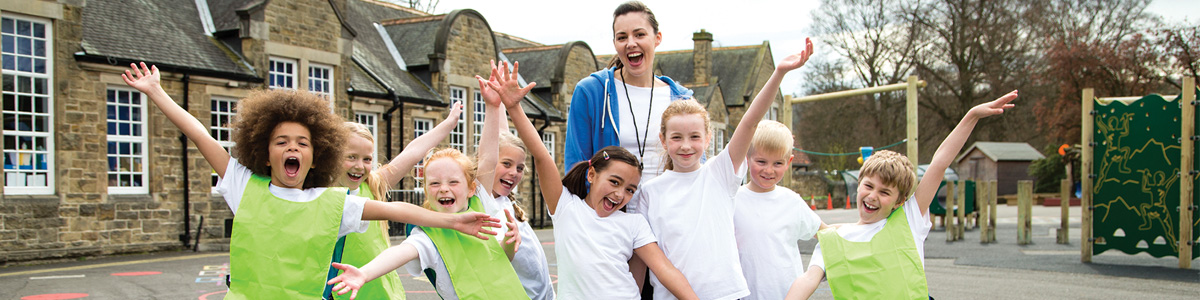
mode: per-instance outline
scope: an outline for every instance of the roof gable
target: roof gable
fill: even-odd
[[[712,77],[718,78],[717,83],[721,89],[726,106],[738,106],[744,104],[746,95],[753,92],[753,88],[757,80],[757,66],[762,60],[761,56],[766,43],[762,45],[756,45],[712,48]],[[692,50],[681,50],[656,53],[655,60],[656,69],[661,73],[679,82],[693,83],[694,67]]]
[[[407,10],[394,8],[393,5],[383,4],[372,1],[351,0],[347,4],[347,8],[344,12],[347,26],[359,33],[354,39],[352,58],[358,67],[350,70],[350,85],[358,92],[387,94],[387,88],[392,90],[399,97],[417,100],[423,100],[433,103],[444,103],[440,96],[410,72],[403,70],[393,57],[375,23],[406,18],[421,17]],[[406,64],[410,57],[403,55],[405,47],[396,47]]]

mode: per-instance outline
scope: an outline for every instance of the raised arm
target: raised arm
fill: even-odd
[[[407,244],[402,244],[386,249],[360,269],[348,264],[332,263],[332,266],[345,272],[328,281],[327,284],[337,284],[334,288],[340,296],[352,291],[350,299],[356,298],[357,292],[365,283],[378,278],[394,270],[415,259],[419,258],[419,253],[414,246]]]
[[[560,175],[556,164],[543,143],[539,134],[524,112],[520,102],[524,95],[537,83],[531,83],[517,95],[502,95],[501,99],[515,127],[518,131],[518,135],[534,159],[538,180],[539,189],[547,204],[549,212],[554,215],[557,206],[557,202],[563,191]],[[517,84],[515,75],[511,77],[505,76],[506,68],[501,68],[498,82],[491,83],[494,88],[500,91],[505,91],[499,87],[505,85]]]
[[[497,235],[494,231],[488,230],[487,227],[499,228],[501,220],[479,212],[471,212],[456,214],[439,213],[409,203],[399,202],[365,201],[362,220],[390,220],[395,222],[411,224],[421,226],[453,229],[481,239],[488,240],[487,235]]]
[[[813,52],[813,45],[810,39],[806,38],[806,49],[799,53],[791,55],[781,61],[769,79],[754,99],[736,128],[730,139],[726,148],[733,163],[733,167],[737,169],[745,159],[750,143],[759,123],[778,93],[780,83],[786,73],[804,65]]]
[[[650,243],[634,250],[636,255],[644,262],[657,277],[662,284],[675,296],[680,299],[699,299],[683,274],[678,269],[674,267],[661,250],[656,243]]]
[[[160,85],[160,73],[156,66],[147,67],[143,61],[139,66],[131,63],[132,72],[127,69],[122,76],[123,80],[130,86],[147,95],[171,122],[181,130],[197,147],[202,155],[218,175],[223,177],[230,159],[229,153],[209,134],[209,129],[171,99]]]
[[[928,207],[935,196],[946,169],[964,145],[971,132],[979,120],[986,117],[1003,113],[1005,109],[1015,107],[1010,102],[1017,98],[1019,92],[1015,90],[997,99],[972,108],[949,134],[934,153],[930,166],[926,171],[922,180],[918,185],[915,195],[923,215],[928,213]]]
[[[403,151],[385,165],[375,172],[380,176],[388,186],[392,186],[398,183],[420,160],[424,158],[428,151],[437,146],[440,141],[444,140],[457,125],[461,115],[463,103],[457,101],[451,105],[451,109],[446,118],[436,126],[428,132],[414,139],[407,145]]]
[[[478,147],[477,177],[479,183],[483,185],[484,190],[490,193],[493,189],[495,174],[495,167],[498,161],[499,141],[499,133],[503,120],[501,95],[514,95],[522,92],[517,83],[515,66],[511,74],[512,80],[507,80],[512,84],[499,85],[498,77],[501,76],[496,64],[492,60],[490,78],[485,80],[477,74],[476,78],[479,82],[480,92],[486,105],[484,123]],[[499,88],[492,88],[490,82],[496,82]]]

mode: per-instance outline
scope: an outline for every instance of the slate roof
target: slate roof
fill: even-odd
[[[976,142],[954,160],[956,164],[965,159],[968,154],[977,149],[992,161],[1029,161],[1046,158],[1045,156],[1027,143],[1019,142]]]
[[[387,94],[387,88],[393,89],[397,96],[411,100],[426,101],[437,104],[445,104],[440,96],[409,72],[401,69],[389,51],[384,40],[373,23],[416,16],[412,12],[377,3],[357,0],[348,1],[344,13],[346,25],[359,34],[354,39],[352,58],[356,64],[355,68],[351,68],[351,86],[356,92],[377,93],[374,97],[382,97]],[[405,44],[396,44],[397,51],[404,54]],[[402,54],[402,58],[406,63],[412,59]]]
[[[446,14],[429,16],[397,18],[375,21],[382,24],[389,34],[408,66],[425,66],[429,65],[428,55],[434,53],[436,34],[442,20]]]
[[[544,44],[539,43],[522,38],[499,32],[493,32],[497,43],[500,49],[521,48],[544,46]]]
[[[160,69],[181,71],[239,80],[262,80],[224,44],[205,34],[195,2],[191,0],[160,0],[156,1],[90,1],[82,13],[83,33],[81,45],[84,54],[75,56],[81,60],[123,65],[128,62],[143,61],[159,65]]]
[[[721,88],[726,105],[733,106],[744,105],[746,94],[753,91],[747,91],[747,85],[750,84],[752,89],[754,83],[749,81],[755,80],[753,71],[761,49],[764,45],[754,45],[750,46],[722,47],[712,49],[712,76],[718,78],[718,83]],[[690,83],[694,81],[693,75],[694,67],[692,59],[692,50],[660,52],[655,54],[655,67],[663,74],[678,82]]]
[[[213,20],[214,27],[217,32],[229,30],[239,30],[239,20],[236,11],[245,8],[263,4],[264,0],[206,0],[209,8],[210,14]]]
[[[519,70],[521,76],[528,82],[538,82],[537,88],[549,88],[554,71],[561,66],[556,66],[558,55],[565,45],[551,45],[549,46],[539,46],[522,48],[508,49],[503,50],[504,55],[512,62],[519,62],[521,67]]]

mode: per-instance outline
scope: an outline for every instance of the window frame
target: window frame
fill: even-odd
[[[414,118],[413,121],[414,135],[414,139],[428,133],[433,127],[433,120],[424,118]],[[415,183],[414,190],[417,190],[423,188],[424,172],[424,157],[414,166],[412,175]]]
[[[269,58],[268,73],[268,78],[267,82],[270,89],[289,89],[293,90],[297,89],[298,79],[298,72],[299,60],[273,56]],[[276,83],[276,76],[280,76],[290,79],[290,86],[283,86]],[[290,73],[276,70],[276,65],[277,63],[290,65]]]
[[[378,152],[379,146],[381,141],[378,129],[378,122],[380,115],[379,113],[369,112],[356,112],[354,118],[355,122],[366,126],[372,135],[372,138],[375,142],[375,146],[372,151],[373,162],[379,162],[386,161],[389,159],[380,159]]]
[[[219,121],[223,119],[227,120],[226,125],[231,124],[236,116],[236,105],[238,101],[237,98],[217,96],[212,96],[210,99],[210,114],[209,133],[226,151],[231,157],[236,145],[232,138],[232,127],[220,126]],[[214,169],[211,174],[212,186],[215,187],[219,177]],[[227,109],[221,111],[222,106],[218,103],[225,103]],[[213,189],[213,193],[218,193]]]
[[[106,163],[111,166],[114,160],[119,162],[128,157],[133,165],[140,167],[140,171],[132,167],[125,171],[106,169],[106,174],[108,179],[107,188],[109,194],[149,194],[148,148],[147,107],[148,96],[134,89],[125,87],[109,86],[106,90],[106,108],[116,115],[117,119],[110,115],[106,117]],[[120,148],[121,143],[131,143],[130,153],[112,153],[111,147],[115,144]],[[122,134],[111,126],[122,124],[130,124],[130,134]],[[130,120],[120,119],[120,112],[124,106],[130,108]],[[121,185],[119,178],[128,174],[131,181],[129,186]],[[122,93],[127,93],[129,97],[129,103],[121,103],[117,101]],[[113,186],[113,176],[116,176],[118,185]],[[133,103],[133,96],[137,96],[138,103]],[[110,98],[110,94],[116,95],[116,99]],[[136,181],[140,174],[140,186]],[[138,120],[132,120],[134,115],[138,116]],[[136,163],[140,159],[140,164]]]
[[[333,110],[334,106],[335,97],[334,93],[335,89],[335,81],[333,80],[334,72],[333,66],[309,62],[308,65],[308,71],[306,79],[308,91],[323,97],[328,101],[331,111]],[[314,71],[324,73],[323,76],[314,76]],[[321,83],[325,84],[323,90],[315,87],[321,87]]]
[[[11,115],[19,120],[21,116],[28,116],[32,121],[38,117],[45,117],[45,131],[4,130],[4,139],[0,141],[7,145],[10,135],[14,141],[27,138],[36,143],[29,150],[17,149],[4,149],[5,169],[4,195],[54,195],[56,183],[55,123],[54,71],[54,28],[51,20],[31,16],[2,13],[0,17],[0,23],[13,22],[12,32],[4,32],[0,29],[0,39],[9,38],[15,46],[22,36],[30,40],[29,54],[20,54],[20,49],[0,49],[0,55],[14,58],[12,69],[0,65],[0,73],[5,77],[12,76],[15,91],[4,91],[0,93],[6,96],[13,95],[15,108],[20,106],[16,99],[24,96],[33,101],[30,105],[32,112],[27,113],[16,110],[3,109],[4,115]],[[45,186],[8,186],[10,176],[14,180],[23,175],[22,180],[28,182],[29,177],[41,172]],[[9,155],[15,155],[19,161],[23,161],[24,155],[29,155],[30,169],[23,169],[17,164],[11,169],[7,163]],[[30,23],[30,35],[19,35],[17,26],[21,21]],[[30,92],[21,92],[17,86],[22,78],[29,78]],[[30,71],[20,71],[19,62],[21,57],[28,57],[30,61]],[[37,73],[34,64],[38,58],[44,59],[44,72]],[[36,106],[37,98],[44,99],[43,112],[38,114]],[[36,83],[39,79],[43,81],[44,93],[37,94]],[[43,55],[36,55],[36,41],[42,41]],[[43,150],[36,150],[38,138],[43,140]],[[36,37],[38,26],[42,31],[42,37]],[[37,160],[38,155],[42,155],[43,159]]]
[[[465,116],[466,111],[464,109],[460,114],[459,118],[455,127],[453,128],[448,137],[450,146],[466,154]],[[468,89],[466,88],[455,86],[450,86],[450,102],[452,106],[455,101],[466,104],[466,96]]]

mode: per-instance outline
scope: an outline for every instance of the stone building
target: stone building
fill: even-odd
[[[443,145],[473,153],[483,117],[474,75],[488,76],[488,60],[522,60],[521,76],[540,85],[523,105],[555,153],[562,151],[565,109],[576,80],[598,69],[590,49],[582,41],[548,46],[491,30],[485,17],[470,8],[436,16],[373,0],[176,0],[136,1],[33,0],[0,2],[2,29],[5,181],[0,198],[0,264],[23,260],[162,250],[197,246],[207,249],[227,248],[233,216],[221,196],[211,191],[217,177],[199,153],[145,96],[126,86],[119,75],[132,61],[158,65],[165,91],[209,128],[211,134],[234,152],[239,147],[230,141],[229,123],[236,115],[236,101],[259,89],[299,89],[330,98],[332,111],[346,119],[367,124],[375,133],[380,161],[398,154],[408,142],[443,120],[450,102],[465,102],[464,118]],[[417,189],[421,173],[416,170],[395,189]],[[535,212],[540,200],[531,196],[526,207]],[[527,176],[522,193],[530,189]]]

